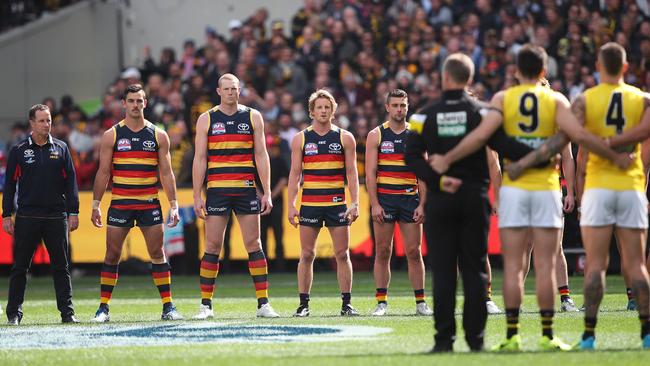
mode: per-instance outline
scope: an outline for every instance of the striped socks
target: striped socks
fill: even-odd
[[[254,283],[258,304],[258,308],[267,303],[268,303],[268,268],[266,258],[263,251],[261,249],[260,251],[249,253],[249,261],[248,263],[249,271]]]
[[[570,299],[570,291],[568,285],[564,286],[558,287],[558,289],[560,296],[560,300],[563,301]]]
[[[170,265],[166,262],[158,264],[152,263],[152,267],[151,272],[153,279],[154,283],[157,287],[164,307],[169,306],[168,304],[171,304],[172,300],[171,287],[171,278]]]
[[[104,263],[102,266],[100,277],[100,304],[103,305],[108,306],[110,302],[114,288],[116,285],[118,277],[118,265],[112,265]]]
[[[201,299],[201,304],[212,308],[212,300],[214,292],[216,278],[219,270],[219,254],[214,254],[204,253],[200,266],[200,279]]]
[[[641,326],[641,338],[643,339],[646,335],[650,334],[650,315],[639,315],[639,318]]]
[[[519,320],[520,308],[514,308],[508,309],[508,308],[504,311],[506,312],[507,328],[507,332],[506,336],[509,340],[513,336],[518,334],[519,326],[520,328]]]
[[[387,303],[387,288],[377,288],[376,291],[376,299],[378,304],[385,303]]]
[[[414,294],[416,303],[417,304],[425,302],[425,300],[424,289],[420,289],[418,290],[414,290]]]
[[[553,324],[554,310],[540,310],[541,321],[542,329],[542,336],[546,336],[550,339],[553,339],[553,331],[552,326]]]
[[[584,320],[584,332],[582,336],[582,340],[585,340],[590,337],[595,337],[595,330],[597,322],[597,318],[596,317],[590,318],[592,317],[585,317]]]
[[[492,290],[492,286],[491,282],[488,282],[487,285],[487,297],[486,301],[491,301]]]

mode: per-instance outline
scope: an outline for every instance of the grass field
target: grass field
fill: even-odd
[[[336,279],[333,273],[316,273],[311,302],[312,316],[305,319],[290,318],[297,305],[295,274],[271,274],[270,291],[272,305],[283,317],[279,319],[256,319],[254,294],[250,277],[242,274],[219,274],[215,299],[215,319],[207,323],[189,320],[172,324],[190,329],[195,326],[222,328],[230,334],[258,328],[272,333],[274,328],[287,329],[300,325],[311,325],[315,328],[337,326],[371,327],[366,329],[383,329],[385,333],[342,337],[343,341],[333,341],[337,336],[322,339],[312,336],[311,342],[266,339],[257,341],[245,338],[224,343],[205,341],[172,345],[139,346],[137,340],[122,346],[108,342],[100,347],[90,347],[82,340],[75,344],[74,332],[90,332],[95,335],[117,327],[128,328],[144,341],[156,341],[157,333],[148,334],[146,329],[167,329],[171,324],[159,321],[161,305],[150,277],[120,277],[111,304],[111,321],[109,325],[88,323],[98,304],[98,278],[88,277],[73,281],[74,302],[81,325],[61,325],[54,298],[51,278],[34,278],[29,281],[22,325],[17,328],[0,325],[0,365],[38,364],[85,365],[103,364],[140,365],[201,365],[205,364],[232,365],[373,365],[463,364],[472,365],[501,364],[520,365],[650,365],[650,351],[640,351],[639,324],[636,312],[626,311],[625,285],[620,277],[608,277],[607,294],[599,316],[597,352],[544,353],[536,351],[540,330],[533,289],[533,278],[528,279],[523,314],[521,318],[525,352],[515,355],[486,353],[474,354],[468,352],[460,328],[454,355],[432,355],[427,353],[433,345],[432,319],[414,316],[413,296],[405,273],[394,272],[389,295],[390,315],[383,318],[373,318],[368,315],[375,307],[372,273],[355,273],[353,304],[364,316],[350,319],[337,316],[340,304]],[[173,277],[174,301],[181,313],[190,319],[198,307],[198,277]],[[555,320],[555,333],[569,343],[576,341],[582,332],[582,313],[559,313]],[[488,318],[486,347],[490,347],[500,341],[504,334],[505,322],[502,314]],[[43,349],[41,345],[28,349],[15,349],[18,335],[33,340],[53,338],[68,346],[60,349]],[[581,304],[582,277],[571,277],[571,285],[576,303]],[[496,272],[494,283],[496,303],[502,306],[500,274]],[[5,306],[7,278],[0,278],[0,302]],[[459,295],[459,310],[463,300]]]

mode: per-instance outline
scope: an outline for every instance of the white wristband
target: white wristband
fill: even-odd
[[[177,209],[178,207],[178,205],[177,200],[171,200],[169,203],[171,208],[173,208]]]
[[[100,208],[100,203],[102,203],[98,200],[93,200],[92,203],[92,209],[95,210]]]

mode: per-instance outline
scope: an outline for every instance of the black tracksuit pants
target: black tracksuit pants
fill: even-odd
[[[441,193],[432,193],[428,196],[425,229],[430,261],[433,273],[433,287],[435,342],[437,347],[450,348],[455,340],[456,328],[454,313],[456,302],[457,270],[460,269],[464,287],[463,326],[470,349],[478,350],[482,348],[487,314],[485,302],[487,298],[487,276],[486,272],[487,240],[491,207],[488,199],[486,187],[464,182],[455,194]]]
[[[58,309],[62,317],[74,314],[72,299],[71,279],[69,269],[68,246],[68,233],[67,220],[63,218],[53,218],[49,219],[20,217],[16,216],[14,230],[13,265],[11,270],[8,299],[6,310],[8,319],[17,315],[22,318],[22,307],[26,286],[26,274],[30,267],[33,256],[38,244],[43,240],[49,254],[50,258]]]

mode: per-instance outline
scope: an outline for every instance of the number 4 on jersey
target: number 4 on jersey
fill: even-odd
[[[611,98],[606,116],[606,126],[615,126],[617,134],[622,134],[625,124],[625,117],[623,113],[622,96],[620,92],[613,93]]]

